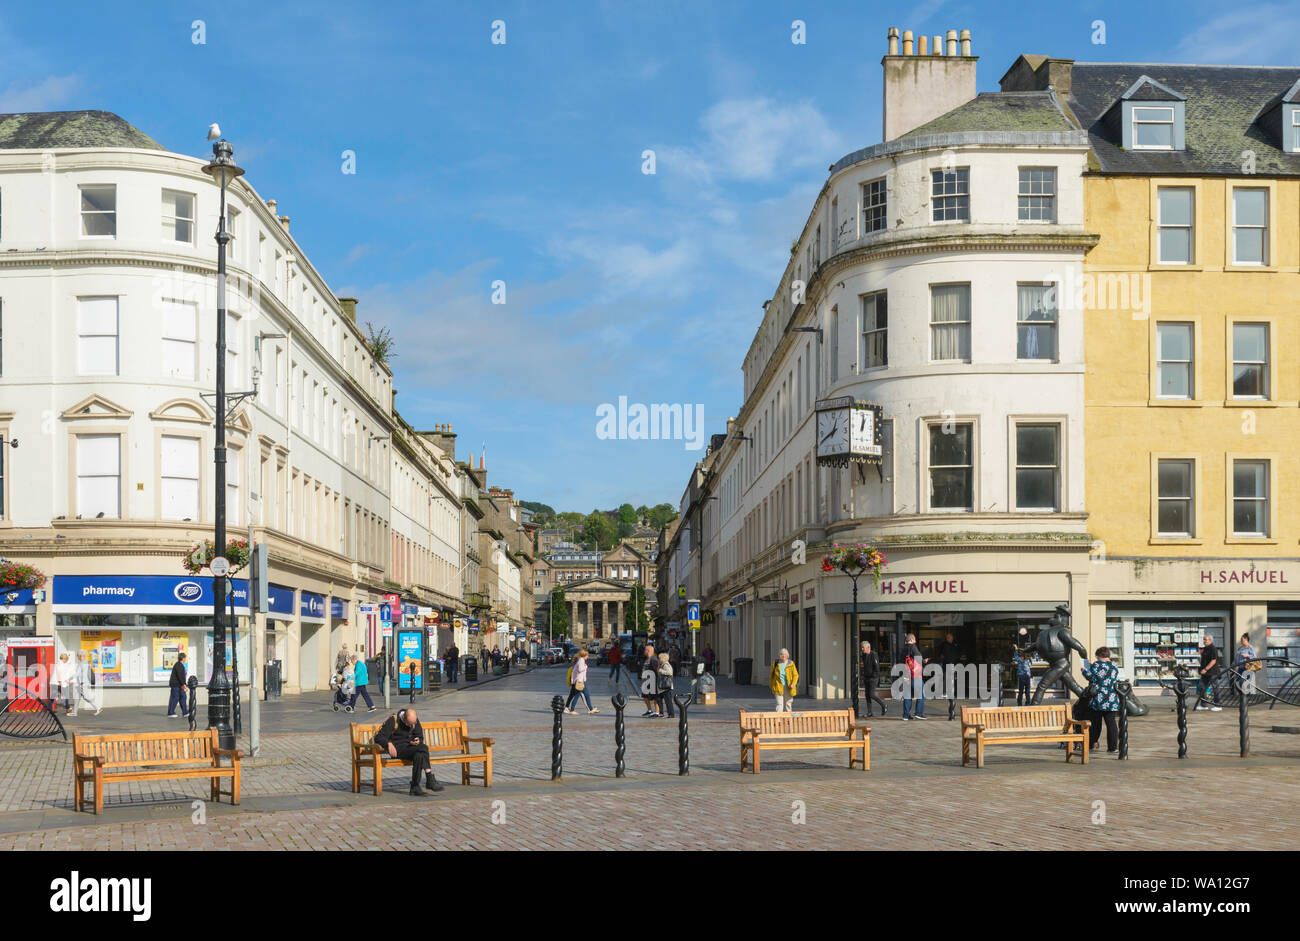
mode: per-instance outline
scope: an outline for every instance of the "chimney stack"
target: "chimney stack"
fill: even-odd
[[[349,297],[339,297],[337,299],[347,320],[355,325],[357,321],[356,316],[357,299]]]
[[[902,30],[902,54],[897,53],[898,27],[890,27],[888,33],[888,52],[882,60],[884,74],[883,141],[893,140],[975,98],[977,57],[971,55],[970,30],[948,30],[945,35],[934,36],[932,50],[929,37],[921,35],[914,55],[912,30]],[[944,46],[945,37],[947,42],[946,56]]]
[[[290,228],[290,217],[287,215],[279,216],[279,220],[282,226],[287,233]]]
[[[266,202],[267,207],[274,217],[276,211],[277,205],[277,201],[273,199],[267,199]]]

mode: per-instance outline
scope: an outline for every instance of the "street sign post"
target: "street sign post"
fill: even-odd
[[[701,602],[697,599],[688,599],[686,607],[686,612],[687,628],[691,636],[692,657],[694,658],[696,651],[696,639],[701,626]]]

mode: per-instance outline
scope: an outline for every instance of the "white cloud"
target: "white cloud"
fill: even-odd
[[[35,112],[57,110],[69,100],[81,84],[80,76],[73,74],[62,76],[50,76],[34,84],[28,82],[14,81],[0,93],[0,113]]]
[[[1260,6],[1238,7],[1203,24],[1184,36],[1175,47],[1173,55],[1174,60],[1204,64],[1293,65],[1296,53],[1295,37],[1300,34],[1300,10],[1293,5],[1268,4]]]

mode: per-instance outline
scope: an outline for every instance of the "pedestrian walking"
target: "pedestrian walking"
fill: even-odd
[[[52,673],[52,680],[55,690],[55,696],[51,698],[51,711],[54,711],[54,702],[59,699],[63,701],[65,713],[69,713],[71,709],[71,697],[74,693],[75,675],[75,668],[69,661],[69,655],[65,652],[59,655],[59,660],[55,663]]]
[[[1239,644],[1234,655],[1232,667],[1239,672],[1254,672],[1260,669],[1261,665],[1256,659],[1256,652],[1254,647],[1251,643],[1249,634],[1242,634],[1239,640]]]
[[[673,698],[675,669],[671,661],[671,653],[660,653],[658,657],[659,663],[657,681],[659,708],[661,716],[670,718],[675,717],[674,702]]]
[[[347,644],[343,642],[336,657],[335,670],[335,674],[342,674],[350,661],[351,657]]]
[[[376,708],[367,690],[368,678],[368,669],[364,659],[354,654],[349,665],[352,672],[351,678],[353,685],[353,690],[350,697],[349,707],[354,708],[359,696],[365,700],[369,712],[374,712]]]
[[[1198,711],[1221,711],[1214,683],[1221,671],[1220,664],[1221,655],[1211,636],[1207,634],[1204,637],[1200,655],[1199,677],[1197,687],[1198,702],[1195,708]]]
[[[589,714],[594,714],[600,712],[592,704],[589,692],[586,687],[588,672],[588,665],[587,660],[589,653],[588,649],[582,648],[577,651],[569,674],[570,688],[569,695],[565,705],[566,712],[570,714],[577,714],[572,707],[580,694],[584,700]]]
[[[185,652],[180,652],[176,661],[171,670],[169,681],[169,691],[168,718],[182,718],[175,712],[178,705],[183,714],[186,708],[186,681],[187,677],[186,656]]]
[[[444,656],[449,683],[454,683],[458,682],[459,668],[459,651],[454,642],[444,653]]]
[[[917,645],[915,635],[910,633],[906,635],[906,645],[903,652],[906,671],[904,682],[903,713],[902,721],[909,721],[914,718],[925,720],[924,707],[925,703],[923,679],[923,668],[926,661]],[[915,713],[912,712],[913,696],[916,700]]]
[[[1016,648],[1013,655],[1016,674],[1017,691],[1016,700],[1017,706],[1030,704],[1031,700],[1030,687],[1032,659],[1028,654],[1022,654],[1021,650]]]
[[[701,655],[701,657],[705,665],[706,670],[710,675],[714,675],[714,667],[716,655],[710,644],[706,643]]]
[[[669,660],[675,675],[679,668],[681,661],[681,651],[679,646],[675,644],[669,648]]]
[[[1107,733],[1107,752],[1115,752],[1118,748],[1118,715],[1121,705],[1116,685],[1119,679],[1119,671],[1112,662],[1109,648],[1102,646],[1095,651],[1096,660],[1090,663],[1087,659],[1083,661],[1082,674],[1089,681],[1090,699],[1088,708],[1090,748],[1095,748],[1100,738],[1101,726],[1104,721]]]
[[[420,776],[423,771],[425,778],[425,786],[432,791],[441,791],[445,787],[437,782],[429,764],[429,751],[416,710],[408,707],[389,717],[374,736],[374,743],[387,750],[390,757],[410,761],[412,765],[412,778],[409,792],[411,796],[424,796],[426,791],[420,787]]]
[[[620,645],[614,644],[608,650],[607,657],[610,667],[609,681],[612,683],[617,683],[622,663],[622,653]]]
[[[861,645],[860,662],[860,672],[865,693],[867,709],[867,717],[872,717],[872,702],[879,704],[882,716],[887,715],[887,708],[885,703],[876,693],[880,671],[879,660],[868,641],[863,641]]]
[[[641,666],[641,694],[646,706],[646,710],[641,717],[661,717],[658,694],[658,662],[653,645],[646,645]]]
[[[770,689],[775,698],[775,712],[791,712],[798,682],[798,669],[791,659],[788,649],[782,647],[770,671]]]
[[[83,701],[96,710],[94,715],[99,715],[103,708],[99,704],[95,670],[92,663],[88,660],[84,651],[78,651],[75,669],[75,679],[76,695],[73,702],[73,708],[67,715],[76,716]]]

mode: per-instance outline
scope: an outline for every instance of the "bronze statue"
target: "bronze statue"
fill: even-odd
[[[1049,663],[1049,668],[1040,680],[1032,700],[1032,705],[1040,705],[1047,691],[1061,679],[1072,693],[1081,698],[1086,692],[1072,675],[1070,668],[1070,651],[1075,649],[1085,660],[1088,656],[1087,650],[1078,639],[1074,637],[1068,626],[1070,612],[1067,605],[1058,605],[1048,625],[1038,633],[1035,643],[1038,654]],[[1139,716],[1147,714],[1149,708],[1134,696],[1125,696],[1121,694],[1128,716]]]

